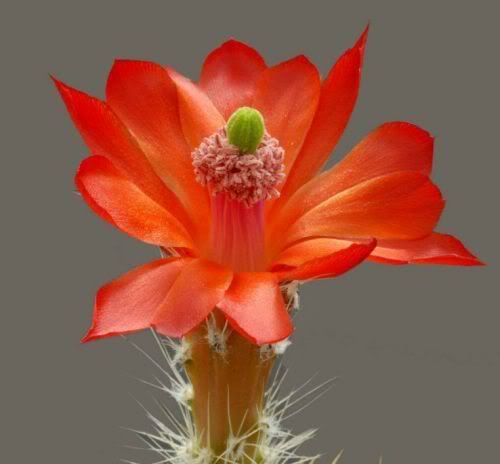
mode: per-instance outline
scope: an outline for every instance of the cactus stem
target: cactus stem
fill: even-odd
[[[311,430],[295,435],[285,425],[285,421],[323,394],[332,382],[325,382],[306,392],[311,379],[284,396],[280,395],[288,370],[278,366],[270,380],[270,385],[266,390],[266,383],[277,354],[283,351],[283,347],[269,346],[270,358],[263,360],[260,347],[250,344],[236,333],[227,328],[218,314],[215,319],[202,326],[185,340],[177,341],[161,337],[153,331],[153,335],[159,347],[163,360],[162,364],[135,344],[130,342],[160,370],[165,380],[156,379],[156,383],[144,382],[173,397],[178,410],[177,415],[162,404],[158,403],[164,417],[156,416],[143,407],[154,428],[154,432],[134,431],[144,444],[144,448],[159,455],[163,464],[313,464],[319,456],[304,456],[298,453],[298,447],[315,436],[315,431]],[[221,344],[212,345],[208,330],[215,330],[213,323],[217,328],[216,332],[226,343],[223,357],[214,347],[219,348]]]

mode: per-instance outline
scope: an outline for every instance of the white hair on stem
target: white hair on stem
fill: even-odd
[[[309,430],[299,434],[294,434],[284,426],[284,421],[301,410],[328,390],[332,380],[322,383],[309,391],[303,392],[310,383],[312,378],[283,397],[279,395],[288,372],[279,364],[265,394],[265,405],[259,416],[259,420],[255,427],[241,434],[245,416],[239,425],[229,423],[230,431],[226,449],[215,457],[209,447],[203,447],[200,433],[196,430],[191,412],[192,387],[184,370],[184,363],[190,358],[190,349],[189,342],[185,340],[178,341],[163,337],[152,330],[153,336],[159,348],[162,359],[161,364],[135,343],[128,341],[150,361],[162,374],[164,381],[156,377],[154,382],[140,381],[169,395],[175,401],[177,412],[172,411],[159,401],[155,401],[163,415],[155,415],[139,403],[152,425],[152,431],[148,432],[131,429],[143,442],[143,447],[128,447],[132,449],[148,450],[157,454],[161,459],[152,464],[211,464],[219,462],[226,464],[239,464],[244,457],[246,462],[258,464],[248,453],[250,447],[255,447],[256,455],[260,456],[259,464],[313,464],[320,456],[302,456],[299,451],[300,446],[315,436],[315,430]],[[215,346],[223,356],[228,328],[224,327],[214,335],[217,342]],[[259,433],[258,443],[250,443],[246,440]],[[273,349],[274,354],[285,351],[281,349]],[[129,464],[140,464],[129,460],[123,460]],[[209,319],[208,326],[213,328],[214,324]],[[288,347],[288,341],[283,344]]]
[[[210,347],[211,347],[212,351],[219,354],[223,357],[227,354],[227,342],[228,338],[232,331],[229,325],[227,319],[221,329],[218,325],[217,320],[212,312],[206,320],[207,333],[206,338]]]
[[[228,420],[230,432],[225,451],[215,456],[209,446],[202,446],[202,437],[205,432],[210,436],[209,430],[200,432],[196,430],[191,410],[192,387],[184,370],[184,363],[190,360],[190,346],[187,340],[173,340],[159,335],[151,330],[162,357],[162,364],[156,360],[138,345],[125,338],[157,368],[165,379],[154,378],[156,383],[140,380],[145,384],[169,395],[175,401],[177,412],[172,411],[160,401],[154,399],[161,415],[155,415],[136,400],[153,426],[150,432],[127,428],[138,436],[144,446],[127,446],[130,449],[151,451],[161,458],[151,464],[239,464],[243,461],[252,464],[314,464],[322,455],[306,456],[300,453],[300,447],[315,436],[317,430],[311,429],[295,435],[286,427],[285,422],[315,401],[330,389],[335,379],[328,380],[312,388],[307,389],[313,380],[314,376],[282,397],[281,393],[288,371],[279,363],[265,393],[264,407],[259,413],[259,419],[255,427],[242,433],[246,413],[239,424],[231,424],[228,398]],[[219,353],[224,355],[227,332],[226,327],[218,330],[216,348],[222,349]],[[335,458],[332,464],[338,464],[342,455],[342,450]],[[257,443],[246,441],[258,433]],[[258,459],[249,455],[248,451],[253,448]],[[130,460],[121,460],[128,464],[141,464]],[[280,349],[272,349],[275,355],[279,354]],[[208,327],[215,326],[208,321]]]

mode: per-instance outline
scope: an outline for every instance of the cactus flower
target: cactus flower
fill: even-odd
[[[169,337],[183,337],[191,343],[191,363],[185,366],[193,385],[197,427],[211,430],[205,441],[219,454],[227,447],[231,436],[227,425],[228,391],[231,396],[230,414],[249,431],[257,419],[252,409],[262,404],[264,387],[272,362],[262,361],[262,347],[289,338],[293,328],[290,312],[293,284],[339,276],[366,260],[389,264],[477,265],[481,263],[453,236],[434,231],[445,203],[439,189],[430,179],[434,138],[426,131],[408,122],[387,122],[371,132],[331,169],[321,170],[346,128],[358,95],[367,31],[339,58],[323,81],[315,66],[303,55],[269,67],[256,50],[233,39],[208,54],[196,83],[168,67],[145,61],[117,60],[110,71],[104,101],[54,80],[70,114],[90,153],[76,173],[76,185],[86,203],[99,217],[136,239],[161,248],[164,257],[134,269],[98,290],[92,326],[83,340],[88,341],[149,328]],[[208,394],[218,418],[210,422],[206,406]],[[263,457],[247,450],[259,463]],[[216,374],[219,387],[212,385]],[[219,360],[212,352],[222,353]]]

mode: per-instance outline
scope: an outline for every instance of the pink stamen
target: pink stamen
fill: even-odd
[[[277,140],[266,133],[255,153],[249,154],[241,154],[238,148],[228,142],[225,127],[216,133],[204,139],[200,145],[192,154],[193,164],[197,181],[204,185],[208,185],[213,194],[226,193],[230,198],[241,202],[249,207],[260,201],[278,197],[280,192],[275,187],[284,180],[284,151]]]

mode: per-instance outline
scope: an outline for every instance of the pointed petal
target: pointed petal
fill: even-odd
[[[164,68],[156,63],[127,60],[117,60],[114,64],[109,76],[106,89],[107,101],[110,106],[135,136],[140,146],[158,175],[178,197],[192,218],[195,225],[206,225],[210,213],[207,191],[195,180],[191,159],[191,150],[185,140],[179,117],[177,90],[175,85]]]
[[[86,342],[97,339],[140,330],[151,326],[154,314],[165,298],[170,288],[175,281],[182,267],[185,263],[183,259],[160,259],[134,269],[104,286],[98,292],[96,297],[93,321],[89,331],[81,342]]]
[[[342,192],[317,205],[297,220],[290,228],[287,237],[288,243],[314,237],[359,238],[373,237],[377,239],[404,239],[409,240],[423,237],[431,233],[437,222],[445,205],[438,188],[423,174],[412,172],[396,172],[366,181]]]
[[[341,56],[332,68],[322,85],[320,98],[315,116],[301,150],[293,166],[282,190],[282,197],[278,200],[280,204],[284,203],[298,188],[312,178],[322,167],[340,139],[349,120],[358,96],[361,77],[361,69],[368,30],[368,26],[355,45]]]
[[[224,298],[218,306],[225,314],[234,328],[253,343],[260,344],[277,342],[289,336],[293,329],[291,319],[286,309],[276,276],[271,273],[263,272],[242,272],[235,275],[231,284]]]
[[[380,126],[363,139],[345,158],[332,168],[321,175],[313,179],[297,191],[287,204],[274,217],[274,224],[269,226],[269,231],[276,227],[286,227],[299,217],[320,203],[339,193],[360,183],[376,177],[400,171],[412,171],[428,175],[431,171],[433,151],[433,137],[426,131],[412,124],[404,122],[389,122]]]
[[[74,123],[92,154],[109,158],[119,170],[136,183],[139,188],[158,203],[168,208],[171,213],[177,217],[185,224],[189,224],[189,220],[177,197],[166,186],[156,174],[139,146],[125,127],[106,103],[68,86],[61,82],[54,79],[56,85]]]
[[[269,68],[262,73],[257,83],[253,106],[261,112],[264,118],[267,131],[278,140],[285,150],[285,168],[288,173],[302,145],[315,113],[320,93],[320,77],[316,68],[305,56],[299,56],[290,60]]]
[[[251,106],[257,80],[266,66],[264,60],[256,50],[243,43],[233,40],[229,40],[213,51],[207,56],[202,69],[200,80],[200,86],[210,98],[223,116],[227,120],[236,109],[243,106]]]
[[[433,233],[425,238],[411,241],[405,240],[382,240],[378,242],[368,259],[385,264],[428,264],[474,266],[484,264],[467,250],[462,243],[451,235]],[[299,266],[309,260],[324,257],[350,246],[354,241],[330,238],[316,238],[300,242],[284,250],[274,261],[273,267],[279,269],[280,266]]]
[[[194,248],[193,244],[187,231],[178,220],[161,206],[146,195],[132,182],[121,173],[107,158],[99,156],[92,156],[82,162],[77,172],[75,180],[77,187],[88,204],[97,214],[123,231],[138,239],[151,244],[167,247],[179,247]]]
[[[354,243],[358,243],[368,245],[372,245],[372,239],[367,239],[363,240],[359,239],[355,241],[351,240],[332,238],[312,238],[314,239],[305,240],[292,245],[281,252],[277,258],[273,260],[272,269],[278,269],[281,267],[296,267],[305,264],[306,262],[325,257],[350,247]]]
[[[192,149],[197,148],[203,139],[212,134],[225,125],[225,121],[223,117],[206,94],[194,83],[171,68],[167,68],[168,73],[176,85],[179,98],[179,110],[181,122],[185,138]]]
[[[457,239],[451,235],[434,233],[420,240],[408,241],[380,241],[372,254],[371,259],[375,261],[390,264],[430,264],[472,266],[484,264],[464,247],[465,246]]]
[[[376,240],[372,240],[366,243],[355,243],[346,248],[336,251],[329,255],[308,261],[295,268],[287,270],[277,271],[276,274],[280,281],[305,281],[315,279],[331,278],[336,277],[346,272],[359,264],[369,256],[376,244]]]
[[[184,267],[170,290],[166,299],[158,310],[153,321],[156,330],[165,335],[173,337],[181,337],[193,329],[205,319],[224,297],[225,293],[231,282],[232,272],[228,269],[206,260],[198,259],[190,262]]]

